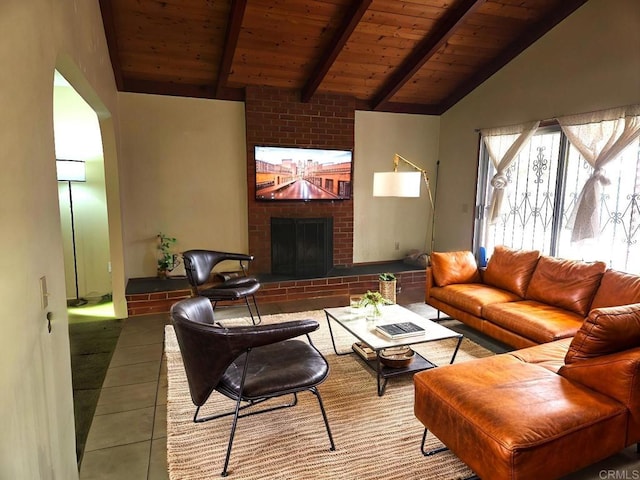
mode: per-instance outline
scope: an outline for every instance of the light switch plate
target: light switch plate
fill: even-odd
[[[41,278],[40,276],[40,285],[41,301],[41,305],[43,310],[47,308],[48,306],[48,296],[46,276],[42,276]]]

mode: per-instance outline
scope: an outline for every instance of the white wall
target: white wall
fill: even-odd
[[[179,251],[195,248],[246,252],[248,247],[246,148],[244,103],[151,95],[121,93],[120,97],[122,146],[121,153],[125,165],[121,185],[126,213],[125,226],[126,278],[156,276],[156,235],[161,232],[178,239],[175,249]]]
[[[440,121],[439,117],[431,116],[357,111],[355,118],[354,211],[354,263],[372,262],[401,259],[411,250],[429,251],[432,213],[426,187],[421,185],[421,198],[373,198],[373,172],[393,171],[393,159],[395,152],[429,172],[432,191],[435,191],[436,167]],[[416,171],[401,161],[398,171]]]
[[[436,250],[471,249],[479,138],[474,129],[516,124],[532,120],[543,120],[566,114],[587,112],[606,108],[640,103],[640,3],[636,0],[590,0],[574,13],[442,116],[440,144],[441,173],[437,204],[436,237]]]
[[[0,158],[3,186],[0,190],[0,217],[4,226],[0,240],[0,302],[3,311],[0,341],[0,409],[3,431],[0,437],[0,479],[77,479],[74,423],[61,230],[55,164],[53,125],[53,74],[57,63],[77,66],[78,72],[111,112],[116,110],[116,93],[97,0],[29,0],[3,0],[0,4],[0,56],[5,67],[0,72]],[[46,276],[49,295],[47,308],[42,308],[39,280]],[[46,312],[52,314],[52,332],[47,332]]]

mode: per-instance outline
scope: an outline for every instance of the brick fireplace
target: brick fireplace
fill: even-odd
[[[282,88],[262,87],[247,87],[245,103],[247,148],[248,216],[249,251],[256,257],[251,265],[252,273],[271,273],[271,218],[315,218],[330,217],[333,221],[333,266],[346,267],[353,265],[353,201],[283,202],[273,202],[255,201],[255,168],[254,145],[295,146],[318,148],[354,149],[354,128],[356,101],[353,97],[316,93],[308,104],[299,101],[299,92]]]

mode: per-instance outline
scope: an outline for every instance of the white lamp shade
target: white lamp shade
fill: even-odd
[[[70,181],[85,182],[86,178],[85,161],[67,160],[56,160],[57,178],[60,181]]]
[[[374,172],[373,195],[375,197],[420,197],[421,172]]]

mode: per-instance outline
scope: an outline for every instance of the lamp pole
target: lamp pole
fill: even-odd
[[[69,192],[70,218],[73,256],[75,291],[76,295],[74,300],[68,304],[71,306],[78,306],[85,305],[88,301],[79,297],[79,287],[77,261],[76,241],[75,230],[75,223],[72,190],[72,182],[86,182],[86,176],[85,162],[80,160],[56,160],[57,174],[58,180],[66,182],[68,186]]]
[[[74,212],[73,207],[72,188],[72,184],[71,180],[67,180],[69,192],[70,214],[71,224],[72,242],[73,258],[74,270],[75,290],[76,296],[74,300],[71,305],[74,306],[80,306],[85,304],[88,302],[84,299],[81,299],[79,295],[78,274],[77,263],[76,248],[75,229]]]
[[[398,165],[400,160],[406,163],[413,168],[421,173],[424,180],[429,198],[432,211],[431,234],[429,254],[433,252],[435,236],[435,205],[431,191],[428,175],[426,170],[421,168],[407,159],[396,153],[394,156],[394,172],[397,172]],[[439,161],[438,159],[436,169],[436,190],[437,188],[437,182],[439,165]]]

